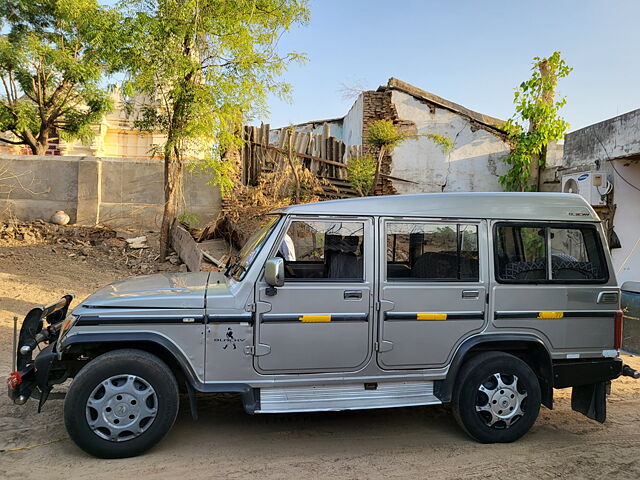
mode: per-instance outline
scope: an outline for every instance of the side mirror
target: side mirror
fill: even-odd
[[[280,287],[284,285],[284,262],[282,258],[277,257],[268,259],[265,264],[265,270],[264,277],[266,282],[271,286],[276,287]]]

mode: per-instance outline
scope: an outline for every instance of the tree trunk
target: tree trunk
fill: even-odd
[[[288,145],[288,158],[291,169],[294,177],[295,185],[295,203],[299,205],[300,201],[301,185],[299,175],[294,161],[295,155],[293,148],[293,132],[292,128],[289,132]]]
[[[380,178],[380,177],[382,162],[385,152],[385,147],[383,146],[384,147],[380,147],[380,149],[377,161],[375,173],[372,185],[370,194],[375,196],[375,191]]]
[[[173,149],[168,141],[164,154],[164,199],[165,201],[160,236],[160,261],[163,262],[166,256],[170,253],[171,247],[170,242],[171,228],[177,216],[178,204],[182,195],[184,165],[177,146]]]
[[[555,97],[555,82],[549,82],[548,80],[550,76],[554,74],[550,69],[548,61],[544,60],[538,64],[538,67],[542,80],[541,102],[548,105],[553,104]],[[542,169],[546,166],[546,144],[545,146],[540,154],[533,156],[530,167],[529,189],[539,191],[541,186],[540,182]],[[538,125],[535,123],[530,123],[529,128],[529,132],[534,132],[538,129]],[[551,88],[544,88],[547,83],[553,87]]]

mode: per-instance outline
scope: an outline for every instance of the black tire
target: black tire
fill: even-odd
[[[169,367],[157,357],[144,351],[132,349],[123,349],[109,352],[92,359],[76,376],[70,386],[64,402],[64,420],[68,434],[77,445],[86,452],[99,458],[124,458],[139,455],[157,444],[167,433],[175,421],[179,407],[179,395],[177,382]],[[89,426],[87,402],[104,381],[119,375],[132,375],[144,380],[153,390],[155,417],[148,421],[144,431],[134,438],[115,441],[103,438]]]
[[[531,429],[538,416],[541,400],[540,386],[536,375],[524,361],[512,355],[500,352],[486,352],[473,357],[463,365],[457,378],[452,399],[453,413],[458,423],[469,436],[481,443],[510,443],[520,438]],[[495,375],[500,373],[500,381],[509,384],[502,390]],[[505,405],[505,410],[497,410],[501,405]],[[522,410],[524,414],[518,414],[518,409]],[[490,411],[477,411],[478,408]],[[492,392],[491,396],[484,392]],[[485,391],[480,391],[482,385]]]

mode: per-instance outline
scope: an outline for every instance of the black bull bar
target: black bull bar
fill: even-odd
[[[28,312],[23,321],[19,333],[17,331],[17,318],[14,319],[14,358],[13,371],[7,380],[9,396],[14,403],[23,404],[38,390],[37,394],[39,401],[38,412],[47,399],[52,388],[49,384],[49,373],[52,364],[57,355],[54,348],[62,323],[66,316],[74,295],[69,294],[63,296],[60,300],[47,306],[42,306],[34,308]],[[40,351],[34,360],[33,353],[41,343],[49,343],[46,347]]]

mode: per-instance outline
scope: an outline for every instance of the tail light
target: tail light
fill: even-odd
[[[622,346],[623,332],[623,311],[619,311],[615,313],[614,328],[614,348],[619,350]]]

